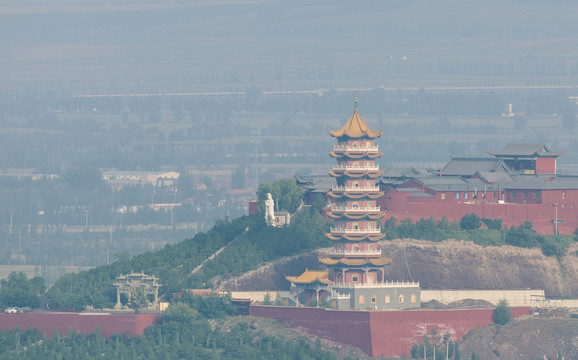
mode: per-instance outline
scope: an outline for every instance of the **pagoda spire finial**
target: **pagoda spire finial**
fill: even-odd
[[[358,98],[357,93],[355,93],[354,98],[354,108],[357,112],[358,104]]]

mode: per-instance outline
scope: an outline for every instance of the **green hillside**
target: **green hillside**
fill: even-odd
[[[289,227],[278,228],[268,227],[262,217],[246,216],[230,221],[218,221],[212,229],[180,243],[166,246],[161,250],[142,254],[132,258],[122,254],[111,264],[75,274],[68,274],[59,279],[48,291],[47,295],[51,305],[57,308],[72,308],[80,310],[88,306],[99,308],[110,308],[116,303],[116,289],[113,284],[115,278],[120,275],[135,272],[141,272],[158,277],[161,285],[160,295],[168,298],[184,289],[197,288],[211,288],[211,279],[217,276],[224,278],[252,270],[269,261],[329,245],[324,235],[327,225],[318,211],[313,208],[305,207]],[[203,264],[209,257],[221,249],[223,249],[215,258]],[[195,269],[200,265],[204,265],[199,269]]]

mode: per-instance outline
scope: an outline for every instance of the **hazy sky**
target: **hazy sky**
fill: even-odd
[[[212,91],[235,90],[257,87],[261,89],[292,89],[419,86],[480,85],[479,76],[487,79],[500,74],[486,70],[471,70],[479,64],[516,67],[525,66],[520,59],[541,63],[560,62],[571,65],[578,60],[577,25],[574,15],[578,13],[576,1],[528,1],[518,0],[462,1],[458,0],[362,1],[359,5],[349,1],[257,0],[253,1],[103,0],[5,0],[0,10],[0,87],[7,88],[46,87],[80,92],[191,91]],[[501,80],[502,84],[521,85],[526,80],[505,75]],[[573,85],[576,79],[566,76],[559,81]],[[521,73],[522,77],[539,78],[539,73]],[[458,66],[456,71],[444,71],[449,66]]]

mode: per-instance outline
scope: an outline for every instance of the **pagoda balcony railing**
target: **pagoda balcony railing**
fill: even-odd
[[[333,249],[329,251],[329,255],[336,256],[379,256],[382,254],[381,249],[369,251],[365,250],[358,251],[342,250]]]
[[[334,151],[346,151],[351,152],[355,151],[359,152],[372,151],[376,151],[380,150],[378,145],[372,146],[357,147],[342,145],[334,145],[333,147]]]
[[[332,191],[343,191],[354,192],[375,191],[380,191],[379,186],[374,186],[358,187],[338,186],[334,186],[336,185],[332,186]]]
[[[361,288],[380,287],[384,288],[389,287],[419,287],[419,282],[415,282],[393,281],[385,281],[387,282],[365,283],[338,283],[334,282],[332,285],[333,288]]]
[[[343,171],[350,170],[379,170],[379,165],[334,165],[332,170],[345,170]]]
[[[330,231],[331,233],[336,234],[378,234],[382,231],[381,230],[380,228],[370,229],[354,229],[338,228],[334,228],[332,227]]]
[[[330,208],[332,212],[347,212],[356,213],[373,212],[377,212],[381,211],[380,207],[379,206],[375,207],[353,207],[335,206],[331,206]]]
[[[341,299],[350,299],[350,294],[343,294],[336,292],[332,295],[332,298]]]

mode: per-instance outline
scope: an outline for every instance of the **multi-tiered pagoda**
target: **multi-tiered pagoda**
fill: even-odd
[[[376,242],[384,238],[385,234],[381,232],[379,219],[383,217],[384,213],[376,202],[383,194],[378,185],[378,179],[384,173],[374,161],[383,155],[374,141],[383,133],[369,128],[358,112],[356,98],[354,112],[343,128],[329,132],[338,141],[329,155],[338,161],[328,173],[336,179],[336,183],[327,194],[329,209],[326,216],[334,220],[331,230],[326,236],[335,243],[330,251],[319,258],[319,262],[327,267],[327,271],[307,271],[299,277],[286,277],[292,282],[299,304],[299,294],[314,291],[318,303],[321,295],[333,307],[341,309],[377,309],[419,307],[419,283],[389,282],[385,280],[385,266],[391,262],[391,258],[384,257]]]

